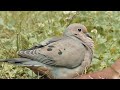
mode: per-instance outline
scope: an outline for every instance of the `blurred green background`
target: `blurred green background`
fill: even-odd
[[[109,66],[117,60],[120,56],[120,23],[119,25],[120,17],[120,12],[118,11],[0,11],[0,59],[2,59],[18,57],[16,53],[16,52],[20,50],[27,49],[39,43],[45,39],[54,36],[61,36],[64,30],[69,24],[74,23],[79,23],[83,24],[87,27],[89,32],[93,38],[93,39],[95,43],[94,57],[91,66],[87,71],[87,73],[96,71],[101,70]],[[25,79],[31,79],[38,78],[41,76],[36,75],[29,69],[25,67],[22,67],[9,64],[5,63],[0,63],[0,78],[4,78]]]

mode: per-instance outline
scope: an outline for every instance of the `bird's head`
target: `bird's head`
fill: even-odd
[[[94,44],[92,43],[94,43],[91,36],[89,34],[86,27],[84,25],[77,23],[73,23],[75,24],[70,24],[66,29],[64,33],[64,35],[69,36],[73,36],[77,38],[83,42],[87,45],[92,48],[93,46],[94,48]]]
[[[66,29],[64,33],[64,35],[70,36],[74,36],[80,38],[79,35],[81,34],[85,35],[90,38],[92,38],[89,34],[86,27],[84,25],[76,23],[72,24],[70,24]]]

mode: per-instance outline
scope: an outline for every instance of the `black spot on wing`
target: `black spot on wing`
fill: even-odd
[[[48,48],[47,51],[52,51],[52,48]]]
[[[60,55],[62,55],[62,51],[60,49],[58,53]]]

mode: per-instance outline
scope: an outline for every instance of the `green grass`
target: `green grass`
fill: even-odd
[[[1,11],[0,14],[0,58],[5,58],[3,59],[18,57],[16,53],[17,51],[29,48],[36,44],[37,44],[47,38],[55,36],[60,36],[64,30],[69,24],[74,23],[79,23],[83,24],[87,27],[89,32],[92,36],[95,43],[94,57],[91,66],[88,70],[87,72],[92,72],[104,69],[110,65],[115,62],[116,59],[120,57],[120,24],[119,26],[120,18],[120,12],[118,11],[80,11],[74,12],[54,11]],[[25,67],[21,67],[9,64],[4,63],[0,63],[0,77],[3,78],[27,79],[32,78],[30,79],[38,78],[38,76],[34,74],[31,70]]]

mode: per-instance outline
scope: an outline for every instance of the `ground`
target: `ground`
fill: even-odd
[[[89,32],[93,38],[94,42],[95,42],[94,57],[90,67],[87,71],[87,73],[96,71],[101,70],[109,66],[113,63],[114,63],[116,59],[120,57],[119,55],[120,51],[120,37],[119,39],[120,33],[120,24],[119,26],[120,18],[120,12],[118,11],[67,11],[18,11],[13,11],[15,12],[9,11],[1,11],[0,14],[0,59],[2,59],[18,57],[16,53],[17,53],[17,51],[29,48],[34,45],[37,44],[47,38],[55,36],[60,36],[68,25],[72,23],[79,23],[83,24],[87,27]],[[21,67],[5,63],[0,63],[0,78],[5,78],[26,79],[30,79],[39,78],[39,76],[34,74],[31,70],[25,67]]]

